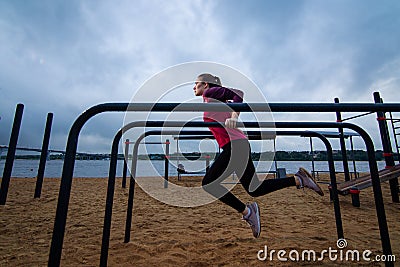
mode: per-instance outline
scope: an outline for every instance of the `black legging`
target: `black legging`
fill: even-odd
[[[243,212],[247,206],[220,183],[234,172],[240,177],[240,181],[246,191],[250,196],[255,197],[261,196],[290,186],[295,186],[295,177],[291,177],[276,179],[269,179],[259,182],[251,156],[251,150],[250,145],[247,139],[241,139],[237,140],[233,140],[222,148],[223,150],[206,173],[202,181],[202,183],[204,190],[239,212]]]

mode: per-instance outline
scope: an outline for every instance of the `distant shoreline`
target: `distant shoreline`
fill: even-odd
[[[274,159],[277,161],[327,161],[327,151],[314,151],[311,155],[311,151],[277,151],[276,153],[272,152],[252,153],[253,160],[261,160],[259,159],[270,160]],[[192,152],[190,153],[185,153],[177,155],[176,153],[169,155],[170,160],[175,160],[179,159],[188,160],[197,160],[201,158],[205,159],[206,155],[212,159],[216,157],[216,153],[206,153]],[[363,161],[368,161],[368,156],[366,151],[362,150],[346,151],[348,160]],[[88,154],[83,156],[79,155],[76,156],[76,160],[106,160],[110,158],[110,154]],[[142,154],[137,156],[139,160],[165,160],[165,154],[155,153],[146,155]],[[16,155],[15,160],[40,160],[40,155]],[[333,154],[334,161],[342,161],[342,152],[335,150]],[[49,155],[49,160],[64,160],[64,155],[60,154]],[[383,153],[380,149],[375,152],[376,161],[384,160]],[[124,155],[122,154],[118,154],[118,160],[124,160]],[[0,160],[6,160],[6,155],[1,155]]]

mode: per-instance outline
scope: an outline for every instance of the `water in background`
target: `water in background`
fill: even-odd
[[[106,160],[78,160],[75,162],[74,177],[108,177],[109,166],[110,162]],[[39,160],[15,160],[13,166],[12,177],[36,177],[39,163]],[[159,175],[164,176],[164,161],[160,160],[149,161],[147,160],[138,160],[137,175],[138,177],[149,176],[155,176]],[[312,167],[312,163],[307,161],[282,161],[277,163],[278,168],[285,168],[288,174],[297,172],[298,167],[303,167],[311,171]],[[61,177],[63,162],[62,160],[52,160],[46,162],[45,177]],[[195,172],[203,171],[205,167],[205,161],[181,161],[180,163],[184,165],[185,170]],[[359,172],[369,172],[368,162],[356,162],[356,170]],[[322,171],[328,171],[328,163],[324,161],[317,161],[315,164],[315,170]],[[262,162],[257,165],[257,172],[267,172],[269,163]],[[171,162],[169,166],[169,175],[176,176],[177,174],[176,167],[176,162]],[[122,177],[123,160],[119,160],[117,166],[117,177]],[[335,162],[335,167],[336,171],[343,171],[342,162]],[[0,174],[3,174],[5,160],[0,160]],[[385,166],[385,161],[378,161],[378,169],[383,169]],[[353,166],[352,162],[349,162],[349,166],[351,173],[353,170]],[[274,164],[272,164],[273,171],[275,168]],[[128,166],[130,166],[130,161]]]

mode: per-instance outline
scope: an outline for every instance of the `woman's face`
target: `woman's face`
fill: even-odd
[[[207,84],[203,82],[199,81],[197,81],[196,80],[195,85],[193,89],[196,96],[202,96],[204,92],[207,87]]]

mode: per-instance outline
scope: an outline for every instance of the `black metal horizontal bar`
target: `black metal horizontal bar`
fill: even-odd
[[[330,112],[375,112],[379,111],[386,112],[400,112],[400,103],[226,103],[154,103],[103,103],[90,108],[85,112],[96,114],[103,112],[112,111],[120,112],[129,111],[173,112],[204,111],[226,111],[230,110],[246,112]]]
[[[176,140],[178,139],[181,140],[194,140],[211,139],[215,139],[211,132],[209,131],[197,131],[198,133],[197,135],[189,136],[176,136],[172,137]],[[314,131],[312,132],[317,132],[317,133],[322,135],[327,138],[339,138],[341,133],[337,132],[336,132]],[[244,131],[244,133],[248,136],[250,140],[257,140],[261,133],[260,131]],[[346,138],[354,136],[359,136],[359,134],[352,132],[345,132],[344,134],[344,138]],[[270,139],[275,139],[276,135],[272,135],[271,134]],[[304,136],[304,135],[301,137],[310,137],[308,136]],[[266,139],[265,135],[262,139]]]

